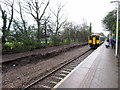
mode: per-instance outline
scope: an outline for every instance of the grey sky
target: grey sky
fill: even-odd
[[[111,0],[58,0],[62,2],[62,3],[66,3],[65,8],[64,6],[64,11],[67,15],[68,20],[71,21],[76,22],[74,23],[81,24],[84,17],[85,21],[86,20],[88,25],[89,25],[91,21],[92,24],[92,30],[95,32],[103,32],[103,28],[101,23],[101,19],[102,21],[103,19],[108,13],[109,12],[114,9],[115,9],[115,4],[111,3],[110,4]],[[54,4],[54,2],[57,0],[51,0],[51,3]],[[107,32],[104,33],[107,34]]]
[[[115,4],[110,3],[111,0],[59,0],[59,2],[62,2],[60,3],[65,4],[65,8],[64,6],[63,10],[62,14],[63,12],[66,17],[67,17],[68,21],[73,22],[77,24],[81,24],[83,21],[83,17],[86,20],[88,25],[89,25],[91,21],[92,25],[92,28],[93,32],[103,32],[103,28],[101,22],[101,20],[105,17],[108,12],[114,9],[115,9]],[[54,9],[56,6],[57,0],[50,0],[50,7],[52,7]],[[0,24],[0,28],[2,25],[3,24]],[[108,33],[106,32],[105,32],[106,34]],[[1,16],[1,12],[0,14]]]

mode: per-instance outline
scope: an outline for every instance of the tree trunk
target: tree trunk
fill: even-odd
[[[2,44],[3,46],[6,42],[5,38],[6,37],[2,36]]]
[[[40,41],[40,22],[39,21],[37,22],[38,26],[38,35],[37,38],[38,36],[38,41]]]
[[[3,46],[6,42],[5,37],[6,39],[6,35],[7,31],[6,33],[7,29],[6,31],[7,19],[7,14],[6,16],[5,11],[1,10],[2,14],[3,23],[2,32],[3,33],[2,38],[2,44]]]
[[[45,42],[47,45],[47,27],[46,29],[47,26],[46,25],[47,23],[45,19]]]

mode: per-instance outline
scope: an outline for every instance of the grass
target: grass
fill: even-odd
[[[23,45],[23,43],[21,42],[7,42],[4,44],[8,46],[12,49],[15,47],[15,43],[17,45]]]

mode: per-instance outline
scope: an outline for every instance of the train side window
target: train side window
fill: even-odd
[[[99,36],[96,36],[96,40],[99,40]]]

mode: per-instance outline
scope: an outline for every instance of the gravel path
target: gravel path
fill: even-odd
[[[83,46],[85,47],[76,48],[56,56],[51,58],[41,59],[34,63],[30,63],[24,66],[25,65],[21,66],[14,66],[14,65],[9,68],[6,68],[9,70],[5,71],[7,70],[4,70],[4,66],[3,65],[2,77],[3,81],[2,82],[3,88],[16,88],[25,87],[22,85],[26,85],[31,82],[35,80],[39,77],[44,73],[48,71],[53,68],[58,67],[56,66],[63,64],[61,63],[65,62],[70,59],[74,57],[79,55],[79,54],[84,52],[88,50],[89,48],[89,46]]]

